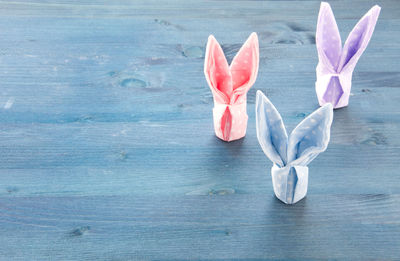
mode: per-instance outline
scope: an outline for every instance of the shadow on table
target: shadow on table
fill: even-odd
[[[224,171],[234,170],[238,168],[243,168],[243,164],[247,157],[244,154],[245,141],[246,137],[235,141],[227,142],[221,140],[214,136],[209,139],[207,152],[211,154],[204,156],[207,156],[205,165],[208,169],[210,173]]]

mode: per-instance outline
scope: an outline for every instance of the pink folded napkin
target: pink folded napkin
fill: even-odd
[[[254,83],[257,77],[259,61],[259,51],[258,38],[256,33],[252,33],[233,59],[229,66],[221,47],[214,36],[210,35],[208,39],[205,58],[204,71],[207,82],[213,94],[214,102],[213,114],[214,124],[214,128],[216,136],[225,141],[231,141],[239,139],[245,136],[246,132],[248,118],[246,108],[247,98],[246,96],[248,91]]]
[[[344,107],[348,105],[351,88],[352,74],[357,62],[367,46],[373,33],[381,8],[376,5],[369,10],[359,21],[350,33],[342,49],[342,45],[339,31],[333,13],[329,4],[322,1],[318,19],[316,34],[316,44],[318,52],[319,62],[316,69],[317,76],[316,87],[316,91],[320,106],[330,102],[336,108]]]

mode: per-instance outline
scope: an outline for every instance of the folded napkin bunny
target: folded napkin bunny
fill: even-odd
[[[262,149],[266,155],[273,163],[271,171],[273,186],[276,197],[287,204],[294,204],[306,196],[308,183],[308,169],[307,165],[320,153],[326,150],[330,139],[330,129],[333,118],[333,109],[332,104],[328,103],[314,112],[297,125],[288,138],[286,130],[281,117],[279,113],[275,107],[261,91],[257,91],[256,104],[256,123],[257,137]]]
[[[359,21],[350,33],[342,49],[342,45],[340,35],[333,13],[329,4],[322,1],[317,24],[316,37],[316,44],[318,52],[319,62],[316,69],[317,78],[316,85],[316,91],[320,106],[330,102],[336,108],[344,107],[348,105],[351,87],[352,74],[357,62],[367,46],[373,33],[380,11],[380,7],[376,5],[369,10]]]
[[[233,59],[230,67],[228,64],[222,49],[213,35],[209,35],[206,51],[204,69],[205,76],[208,84],[213,94],[214,102],[213,114],[214,124],[214,128],[216,136],[225,141],[231,141],[239,139],[245,136],[246,132],[248,116],[247,117],[246,106],[247,100],[246,96],[248,91],[254,83],[257,77],[259,61],[259,51],[258,38],[256,33],[252,33]]]

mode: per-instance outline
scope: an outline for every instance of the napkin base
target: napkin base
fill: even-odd
[[[331,71],[319,64],[316,71],[317,79],[315,83],[315,88],[319,103],[320,107],[330,102],[333,106],[335,110],[341,108],[348,106],[349,102],[350,92],[352,84],[352,72],[344,71],[337,73],[332,73]]]
[[[307,193],[308,181],[308,167],[304,166],[286,166],[281,168],[275,164],[271,169],[272,181],[275,195],[279,199],[286,204],[293,204],[299,201],[305,197]]]
[[[222,140],[228,142],[236,140],[243,138],[246,134],[247,125],[248,117],[246,109],[246,103],[237,104],[233,105],[226,104],[222,104],[214,103],[213,114],[214,127],[215,135]]]

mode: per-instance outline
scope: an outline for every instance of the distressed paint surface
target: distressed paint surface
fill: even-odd
[[[359,260],[374,259],[395,260],[400,254],[400,138],[400,62],[400,5],[398,1],[351,1],[352,9],[346,1],[331,1],[341,32],[346,35],[362,15],[375,3],[383,8],[372,39],[354,73],[350,107],[335,111],[329,148],[311,163],[307,197],[293,206],[283,205],[273,194],[270,172],[271,164],[260,148],[256,137],[254,107],[256,90],[262,90],[280,111],[289,130],[318,107],[314,87],[317,56],[315,45],[315,29],[320,1],[308,1],[158,1],[39,1],[0,1],[0,260],[206,260],[319,259],[323,258]],[[260,67],[257,81],[247,95],[249,120],[246,138],[230,143],[222,142],[214,136],[212,117],[213,99],[203,75],[203,58],[208,35],[213,33],[220,41],[229,63],[245,39],[253,31],[258,32],[260,47]]]

